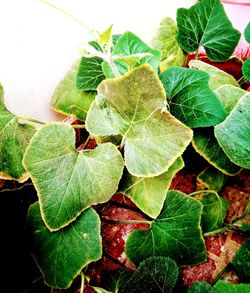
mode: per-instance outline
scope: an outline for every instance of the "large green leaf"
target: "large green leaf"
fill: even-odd
[[[164,203],[166,196],[167,191],[170,186],[172,179],[177,172],[184,167],[184,163],[182,158],[178,158],[172,166],[164,173],[158,176],[150,178],[141,177],[137,177],[133,176],[127,172],[125,172],[122,182],[119,188],[120,192],[126,195],[145,213],[150,217],[155,218],[159,215]]]
[[[178,32],[177,39],[181,47],[188,52],[193,52],[198,50],[202,46],[205,48],[207,56],[212,60],[217,61],[223,61],[229,58],[233,52],[240,38],[240,32],[233,28],[233,27],[225,12],[220,0],[204,0],[189,8],[190,9],[181,8],[177,10],[177,20]]]
[[[178,265],[183,266],[200,263],[206,259],[206,251],[200,225],[202,209],[202,205],[199,201],[184,194],[178,191],[169,191],[168,193],[161,213],[157,219],[153,221],[149,230],[140,230],[134,231],[130,234],[126,243],[126,254],[133,263],[137,265],[143,260],[151,256],[167,256],[172,258],[176,261]]]
[[[244,31],[244,36],[247,42],[250,43],[250,22],[249,22],[246,27]]]
[[[161,74],[160,77],[166,92],[167,98],[169,102],[170,112],[184,123],[190,127],[203,127],[215,125],[223,121],[226,116],[226,113],[221,103],[213,92],[209,87],[208,83],[209,79],[209,75],[205,72],[196,70],[177,67],[172,67]]]
[[[28,178],[28,175],[23,166],[22,161],[25,150],[31,138],[35,133],[36,129],[33,125],[26,123],[19,123],[18,117],[8,111],[4,104],[4,93],[3,88],[0,84],[0,178],[8,179],[17,180],[21,182]]]
[[[119,270],[112,270],[102,273],[101,278],[101,286],[110,292],[115,293],[119,292],[120,288],[124,287],[125,285],[129,280],[134,272],[133,270],[123,269]]]
[[[102,245],[100,233],[100,220],[96,212],[91,208],[83,212],[75,222],[57,232],[50,232],[43,222],[40,212],[38,203],[36,203],[30,207],[27,220],[28,227],[31,238],[32,252],[37,264],[41,270],[45,281],[49,286],[59,288],[65,288],[69,287],[73,280],[81,271],[86,265],[101,258],[102,254]]]
[[[215,135],[219,143],[223,150],[232,162],[244,168],[250,169],[250,113],[250,93],[247,93],[241,98],[230,114],[225,121],[215,127]]]
[[[67,115],[71,115],[81,120],[86,120],[86,115],[91,104],[95,98],[96,92],[90,91],[86,92],[82,90],[76,89],[76,75],[79,64],[78,60],[72,67],[69,72],[65,75],[64,79],[60,81],[52,96],[51,105],[54,110],[60,113]]]
[[[221,197],[215,192],[210,192],[212,193],[202,193],[198,198],[201,202],[203,206],[201,222],[202,222],[202,227],[203,233],[213,231],[219,228],[223,225],[227,210],[228,205],[228,201]]]
[[[188,288],[187,293],[217,293],[219,292],[215,289],[209,284],[205,282],[201,281],[196,283],[195,283],[189,287]]]
[[[245,78],[249,81],[250,81],[250,58],[249,58],[246,60],[245,61],[242,67],[242,71]]]
[[[250,284],[233,284],[226,281],[219,280],[214,286],[215,289],[220,293],[249,293],[250,289]]]
[[[132,276],[122,289],[121,292],[124,293],[136,293],[140,292],[147,293],[168,293],[172,292],[176,282],[179,273],[178,268],[175,262],[171,258],[158,256],[159,257],[151,257],[141,262],[137,270],[133,274]]]
[[[98,86],[103,79],[105,79],[105,75],[103,73],[102,68],[102,64],[103,60],[99,57],[95,56],[96,57],[82,57],[79,65],[76,77],[76,84],[77,88],[85,91],[92,90],[96,90]]]
[[[115,134],[121,134],[125,141],[124,154],[126,167],[131,174],[138,177],[150,177],[159,175],[165,172],[184,151],[191,139],[193,132],[164,109],[165,95],[164,90],[157,75],[149,65],[141,65],[120,78],[106,80],[102,82],[98,89],[98,95],[94,105],[95,113],[92,112],[92,106],[89,111],[86,122],[86,127],[91,134],[99,136]],[[105,127],[100,125],[103,118],[110,123],[104,123]],[[103,112],[102,118],[98,117],[97,113],[100,117]],[[97,107],[101,109],[96,111]],[[98,123],[94,122],[96,119]]]
[[[110,143],[103,144],[92,150],[77,152],[75,148],[75,136],[74,129],[69,125],[62,123],[51,123],[41,128],[32,139],[26,151],[24,158],[24,163],[26,168],[29,172],[36,189],[37,189],[41,208],[42,216],[47,226],[51,230],[57,230],[67,225],[75,219],[85,209],[94,204],[108,201],[117,190],[119,181],[122,175],[123,166],[124,162],[120,153],[114,145]]]
[[[214,128],[205,128],[201,129],[195,129],[192,144],[196,151],[205,159],[212,165],[223,173],[227,175],[234,175],[239,172],[241,168],[230,161],[230,160],[218,143],[215,137],[214,132]]]
[[[216,67],[202,61],[198,60],[191,60],[189,63],[189,67],[198,69],[204,71],[208,73],[210,77],[209,80],[209,85],[211,89],[215,90],[221,86],[224,85],[231,85],[236,87],[240,87],[238,83],[233,76],[224,71],[219,69]]]
[[[153,48],[159,50],[161,54],[160,70],[161,72],[172,66],[184,66],[186,62],[186,57],[184,53],[178,43],[176,39],[177,33],[177,27],[174,21],[170,17],[166,17],[160,21],[160,26],[157,31],[151,42]]]

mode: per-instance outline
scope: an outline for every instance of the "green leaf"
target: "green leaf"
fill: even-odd
[[[200,263],[206,260],[206,251],[200,225],[202,209],[202,205],[199,201],[184,194],[178,191],[169,191],[168,193],[161,213],[157,219],[153,221],[149,230],[137,230],[130,233],[126,244],[126,254],[133,263],[137,265],[143,260],[151,256],[165,256],[173,258],[179,266],[183,266]]]
[[[211,60],[218,61],[224,61],[230,57],[239,41],[240,37],[240,32],[233,28],[233,27],[225,12],[220,0],[204,0],[189,8],[190,9],[181,8],[177,10],[177,20],[178,32],[177,39],[182,49],[188,52],[195,52],[202,46],[204,47],[207,55]]]
[[[105,272],[104,277],[104,279],[102,275],[101,282],[101,286],[106,289],[113,293],[117,293],[119,290],[120,289],[125,286],[125,285],[129,280],[134,273],[134,271],[125,269],[121,270],[113,270]]]
[[[170,67],[175,66],[184,66],[186,62],[186,57],[184,53],[178,43],[176,39],[177,33],[177,27],[174,21],[169,17],[163,18],[160,23],[160,26],[157,31],[151,42],[153,48],[160,51],[161,53],[160,71],[162,72]]]
[[[240,227],[240,230],[244,232],[247,232],[250,228],[250,223],[244,222],[243,222]]]
[[[215,290],[216,288],[219,293],[249,293],[250,288],[250,284],[232,284],[226,281],[219,280],[214,286]]]
[[[213,193],[204,193],[200,195],[198,199],[200,200],[203,206],[201,221],[202,223],[202,227],[203,233],[213,231],[219,228],[223,225],[224,221],[227,211],[228,205],[228,201],[221,197],[215,192]]]
[[[197,176],[197,180],[206,187],[210,190],[219,191],[220,191],[227,181],[228,177],[228,176],[224,174],[217,169],[211,166],[210,166],[205,169]]]
[[[29,177],[27,173],[22,164],[23,156],[26,148],[30,140],[35,133],[36,129],[32,124],[24,123],[19,123],[18,117],[8,111],[4,104],[4,93],[3,88],[0,84],[0,178],[7,179],[16,180],[20,182],[24,181]]]
[[[125,172],[122,182],[119,188],[120,192],[128,196],[139,208],[141,210],[149,216],[155,218],[159,215],[164,203],[166,196],[167,191],[175,174],[184,167],[184,162],[180,156],[174,163],[168,170],[168,171],[156,177],[149,178],[143,177],[136,177],[131,175],[127,172]]]
[[[134,293],[141,292],[148,293],[152,292],[157,293],[171,293],[176,283],[179,272],[176,263],[170,258],[157,256],[159,257],[151,257],[141,262],[137,270],[133,274],[129,281],[125,285],[120,292],[126,293],[127,292]]]
[[[102,64],[103,60],[99,57],[95,56],[96,57],[82,57],[79,65],[78,70],[76,77],[76,84],[77,88],[85,91],[92,90],[96,90],[98,86],[103,79],[105,79],[105,75],[103,73],[102,68]]]
[[[170,111],[177,118],[190,127],[203,127],[215,125],[223,121],[226,116],[226,113],[221,103],[212,90],[208,87],[209,76],[207,73],[193,69],[189,69],[177,67],[172,67],[161,74],[160,78],[164,86],[169,103]]]
[[[79,65],[80,61],[76,61],[73,65],[69,72],[65,76],[63,80],[61,80],[54,92],[52,97],[51,104],[52,108],[56,111],[63,114],[67,115],[71,115],[81,120],[85,120],[89,108],[95,97],[96,92],[91,91],[87,92],[80,90],[76,88],[76,75]]]
[[[248,238],[241,246],[237,252],[236,253],[232,261],[232,263],[236,271],[238,276],[240,276],[242,280],[249,283],[250,281],[250,238]],[[249,226],[248,224],[248,228],[249,230]]]
[[[188,287],[187,293],[217,293],[219,292],[215,289],[209,284],[205,282],[201,281],[201,282],[194,283],[192,286]]]
[[[232,162],[246,169],[250,169],[250,127],[249,129],[250,121],[250,94],[248,93],[241,98],[230,114],[225,121],[215,127],[215,136],[223,150]]]
[[[248,60],[245,60],[244,64],[243,62],[242,71],[244,76],[249,82],[250,80],[250,58],[246,59]]]
[[[192,131],[180,122],[167,111],[163,110],[165,99],[165,95],[164,90],[157,75],[149,65],[142,65],[119,78],[106,80],[102,82],[98,89],[98,95],[95,103],[90,109],[86,121],[86,128],[92,134],[97,136],[121,134],[125,141],[124,153],[126,166],[130,174],[139,177],[148,177],[157,176],[165,172],[184,151],[191,139],[192,135]]]
[[[195,129],[192,144],[196,151],[213,166],[219,170],[223,173],[231,176],[237,174],[240,170],[241,168],[230,161],[230,160],[218,143],[216,138],[215,137],[214,132],[214,128],[205,128],[201,129]]]
[[[209,87],[214,90],[218,88],[223,85],[231,85],[236,87],[240,87],[240,86],[233,76],[224,71],[219,69],[216,67],[202,61],[198,60],[191,60],[189,63],[189,67],[198,69],[204,71],[208,73],[210,77],[209,80]]]
[[[224,85],[220,87],[215,91],[215,92],[223,105],[227,113],[229,114],[236,105],[239,100],[246,92],[242,89],[241,88],[230,85]]]
[[[99,36],[99,44],[100,44],[102,48],[108,49],[112,48],[113,44],[112,31],[113,25],[110,26],[110,27],[101,34]]]
[[[83,212],[75,222],[57,232],[50,232],[43,222],[40,212],[38,203],[36,203],[30,207],[27,220],[28,227],[31,238],[32,252],[37,264],[42,272],[45,281],[48,286],[59,288],[68,288],[74,279],[86,265],[101,258],[102,254],[102,246],[100,232],[100,220],[96,212],[91,208]]]
[[[24,164],[31,177],[38,194],[43,219],[48,228],[52,231],[57,230],[67,225],[75,219],[80,213],[91,205],[108,201],[116,191],[121,177],[124,163],[120,153],[114,145],[110,143],[103,144],[92,150],[77,152],[75,148],[75,136],[74,129],[69,125],[62,123],[51,123],[41,128],[32,139],[26,151],[24,158]]]
[[[247,42],[250,43],[250,22],[249,22],[246,27],[244,31],[244,36]]]

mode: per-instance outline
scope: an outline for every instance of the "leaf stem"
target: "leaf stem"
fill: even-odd
[[[106,219],[104,216],[103,220],[105,220],[105,222],[112,224],[137,224],[137,223],[141,224],[139,223],[144,224],[149,224],[151,227],[152,221],[146,220],[118,220],[120,221]]]
[[[44,125],[47,124],[46,122],[39,120],[27,117],[17,116],[18,120],[22,120],[32,122],[38,124]]]
[[[117,69],[117,68],[112,58],[112,56],[110,56],[108,60],[108,62],[115,76],[116,77],[120,77],[121,76],[118,70]]]
[[[199,54],[199,50],[197,49],[195,56],[195,60],[198,60]]]
[[[91,138],[90,134],[85,141],[82,147],[82,149],[86,149],[85,148],[88,144]]]
[[[85,127],[85,125],[77,124],[73,125],[72,126],[71,124],[72,128],[77,129],[81,128],[84,129]]]
[[[81,282],[80,293],[83,293],[84,291],[85,277],[84,273],[81,271],[80,275],[81,277]]]
[[[206,189],[204,190],[200,190],[190,193],[189,196],[193,196],[198,194],[207,193],[213,193],[217,194],[218,193],[214,190],[210,190]]]
[[[220,280],[223,274],[228,270],[229,266],[229,264],[227,264],[218,274],[214,280],[213,281],[211,285],[213,286],[216,282]]]

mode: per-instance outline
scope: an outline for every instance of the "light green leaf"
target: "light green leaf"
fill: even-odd
[[[229,114],[236,105],[239,100],[246,92],[242,89],[238,87],[233,86],[228,84],[229,85],[224,85],[218,88],[217,89],[215,92],[223,105],[228,114]]]
[[[175,262],[171,258],[158,256],[156,257],[151,257],[141,262],[137,270],[133,274],[129,281],[122,288],[121,293],[139,293],[137,292],[149,293],[153,292],[156,293],[168,293],[172,292],[177,280],[179,272],[178,268]]]
[[[250,289],[250,284],[232,284],[226,281],[219,280],[214,286],[215,290],[216,288],[219,293],[249,293]]]
[[[230,57],[239,41],[240,37],[240,32],[233,28],[233,27],[225,12],[220,0],[204,0],[189,8],[190,9],[181,8],[177,10],[177,20],[178,32],[177,39],[182,49],[188,52],[195,52],[202,46],[205,48],[207,56],[212,60],[217,61],[224,61]]]
[[[209,284],[205,282],[202,281],[200,282],[195,283],[189,287],[188,288],[187,293],[217,293],[219,292],[215,289]]]
[[[228,178],[228,176],[224,174],[217,169],[211,166],[210,166],[205,169],[197,176],[197,180],[202,184],[209,189],[209,190],[220,191],[225,184]]]
[[[99,57],[95,56],[96,57],[82,57],[79,65],[76,77],[76,84],[77,88],[85,91],[92,90],[96,90],[98,86],[103,79],[105,79],[105,75],[103,73],[102,68],[102,64],[103,60]]]
[[[203,233],[213,231],[219,228],[223,225],[227,210],[228,206],[228,201],[221,197],[215,192],[214,193],[210,192],[212,193],[203,193],[200,195],[196,197],[196,198],[200,200],[203,206],[201,221],[202,223],[202,227]]]
[[[137,265],[145,259],[151,256],[165,256],[173,258],[179,266],[183,266],[200,263],[206,260],[206,251],[200,225],[202,209],[202,205],[199,201],[184,194],[178,191],[169,191],[168,193],[161,213],[157,219],[153,221],[149,230],[137,230],[130,233],[126,245],[126,254],[133,263]]]
[[[244,31],[244,36],[247,42],[250,43],[250,22],[249,22],[246,27]]]
[[[189,63],[189,67],[198,69],[204,71],[208,73],[210,77],[209,80],[209,85],[211,89],[215,90],[222,86],[223,85],[231,85],[236,87],[240,87],[240,86],[233,76],[224,71],[219,69],[216,67],[202,61],[198,60],[191,60]]]
[[[52,287],[59,288],[68,288],[74,279],[86,265],[101,258],[102,254],[102,243],[100,233],[100,220],[96,212],[91,208],[83,212],[75,222],[57,232],[50,232],[43,222],[40,212],[38,203],[36,203],[30,207],[28,214],[27,221],[29,232],[31,237],[32,253],[42,273],[46,284]]]
[[[205,72],[192,69],[173,67],[160,74],[160,78],[166,91],[167,98],[169,102],[170,112],[177,118],[190,127],[203,127],[216,125],[224,120],[226,116],[226,113],[221,103],[212,90],[208,87],[209,75]]]
[[[48,228],[52,231],[57,230],[67,225],[75,219],[80,213],[91,205],[108,201],[116,191],[121,177],[124,163],[120,153],[114,145],[110,143],[102,144],[93,150],[77,152],[75,148],[75,136],[74,129],[69,125],[62,123],[51,123],[41,128],[32,139],[26,151],[24,158],[24,163],[25,167],[29,172],[35,187],[38,192],[39,200],[43,219]]]
[[[247,169],[250,169],[250,113],[250,93],[247,93],[242,97],[232,111],[228,116],[225,121],[215,127],[215,135],[221,147],[231,161],[240,166]]]
[[[167,191],[175,174],[184,167],[184,162],[180,156],[175,162],[166,172],[156,177],[149,178],[141,177],[137,177],[130,175],[126,170],[121,184],[119,188],[119,191],[129,197],[139,208],[141,210],[149,216],[155,218],[159,215],[164,203],[166,196]]]
[[[16,180],[20,182],[24,181],[29,177],[27,173],[22,164],[22,161],[25,150],[30,140],[35,133],[36,129],[32,124],[24,123],[19,123],[18,117],[8,111],[4,104],[4,99],[3,97],[4,93],[3,88],[0,84],[0,178],[7,179]]]
[[[215,137],[214,132],[214,128],[205,128],[201,129],[195,129],[192,144],[196,151],[213,166],[219,170],[223,173],[230,176],[237,174],[241,168],[230,161],[230,160],[218,143]]]
[[[136,66],[143,58],[152,56],[152,54],[150,53],[135,53],[137,54],[132,54],[128,56],[119,55],[115,55],[113,56],[113,60],[119,61],[127,63],[130,67],[131,68],[136,67]]]
[[[110,27],[101,34],[99,36],[99,44],[100,44],[102,48],[108,49],[112,48],[113,44],[112,31],[113,25],[110,26]]]
[[[244,64],[243,62],[242,71],[244,76],[249,82],[250,80],[250,58],[246,59],[248,60],[245,60]]]
[[[177,27],[174,21],[169,17],[163,18],[160,23],[160,26],[156,32],[151,42],[153,48],[160,51],[161,53],[160,71],[162,72],[170,67],[175,66],[184,66],[186,62],[186,57],[184,53],[178,43],[176,39],[177,33]]]
[[[121,134],[125,141],[124,154],[126,167],[131,174],[138,177],[148,177],[157,176],[165,172],[184,151],[191,139],[192,135],[192,131],[176,119],[167,111],[163,110],[165,99],[165,95],[164,90],[156,74],[149,65],[141,65],[120,78],[107,80],[103,81],[99,87],[96,102],[89,110],[86,122],[86,128],[91,134],[99,136]],[[100,121],[106,121],[103,128]],[[96,116],[102,113],[104,114],[101,118]],[[97,112],[98,104],[101,110]],[[98,122],[93,122],[96,118]]]
[[[76,61],[73,65],[69,72],[65,76],[63,80],[61,80],[54,92],[52,98],[51,103],[51,107],[56,111],[63,114],[67,115],[71,115],[81,120],[86,120],[86,115],[91,104],[95,98],[96,92],[91,91],[87,92],[80,90],[76,88],[76,75],[79,65],[80,61]]]

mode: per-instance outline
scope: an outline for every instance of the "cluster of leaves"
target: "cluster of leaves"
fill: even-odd
[[[118,272],[117,277],[123,285],[124,292],[138,292],[136,288],[147,288],[143,292],[171,292],[178,278],[178,267],[200,263],[206,261],[206,251],[202,233],[217,231],[223,225],[228,203],[218,195],[217,191],[221,189],[228,176],[233,176],[243,168],[250,169],[250,94],[246,93],[232,76],[199,60],[189,62],[189,68],[184,68],[187,52],[197,52],[202,45],[207,55],[213,61],[224,61],[231,56],[240,38],[240,33],[232,27],[219,0],[204,0],[189,9],[179,9],[177,13],[177,25],[169,18],[163,20],[152,42],[152,48],[131,32],[112,36],[112,26],[97,39],[89,43],[88,50],[73,66],[55,90],[51,104],[54,110],[84,121],[89,136],[97,141],[98,145],[94,150],[86,149],[87,141],[80,152],[75,148],[75,129],[66,123],[49,123],[36,130],[33,125],[21,122],[21,118],[9,112],[4,105],[2,87],[0,91],[0,126],[1,144],[0,173],[2,177],[22,181],[30,176],[40,200],[31,206],[28,213],[27,222],[32,242],[32,252],[47,284],[52,287],[67,288],[86,265],[102,257],[102,240],[100,234],[100,218],[92,206],[106,202],[118,191],[128,196],[149,218],[149,229],[134,231],[129,235],[126,245],[126,256],[139,268],[133,273]],[[177,191],[168,191],[172,178],[184,165],[181,156],[191,142],[194,148],[210,165],[198,177],[210,190],[193,197]],[[240,252],[234,262],[237,270],[242,271],[242,255]],[[232,286],[219,282],[212,291],[225,292],[224,286]],[[249,25],[245,32],[246,39],[249,40]],[[117,293],[117,287],[107,289]],[[248,72],[244,70],[244,74],[248,79]]]

